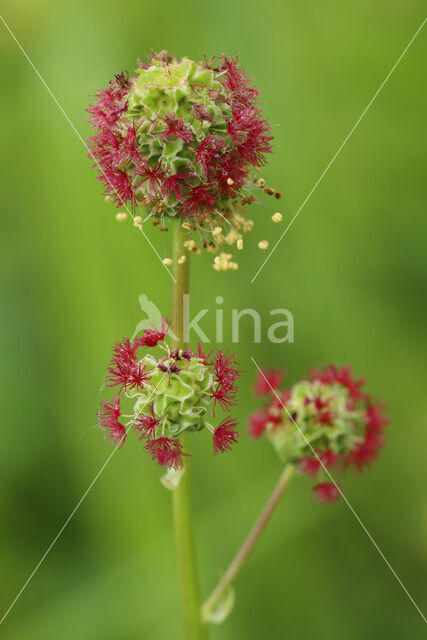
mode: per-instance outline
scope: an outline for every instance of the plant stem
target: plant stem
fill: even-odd
[[[201,617],[201,599],[197,574],[191,512],[189,457],[184,457],[184,472],[178,485],[173,491],[173,515],[182,607],[186,640],[206,640],[208,636],[208,630]],[[189,253],[183,245],[185,237],[180,221],[176,220],[174,224],[173,243],[174,276],[175,280],[173,287],[171,326],[176,339],[173,340],[175,347],[184,347],[183,296],[189,292]],[[183,263],[179,265],[178,260],[182,256],[187,257]],[[181,442],[185,445],[185,438],[181,438]]]
[[[242,567],[259,538],[290,481],[294,473],[295,469],[294,465],[288,464],[284,469],[273,491],[260,515],[247,537],[229,566],[220,580],[202,607],[202,616],[204,620],[208,620],[210,614],[213,610],[223,594],[226,588],[231,585]]]

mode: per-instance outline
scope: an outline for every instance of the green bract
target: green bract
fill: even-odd
[[[151,356],[147,355],[140,361],[150,372],[151,381],[142,388],[130,394],[136,399],[134,410],[136,415],[149,412],[152,406],[156,416],[162,416],[162,421],[158,428],[159,434],[168,437],[176,437],[186,430],[197,431],[203,427],[203,419],[209,407],[210,399],[210,389],[213,383],[213,376],[206,364],[199,358],[194,358],[189,362],[185,360],[180,361],[180,369],[178,374],[164,372],[158,368],[159,362]],[[162,361],[162,365],[168,366],[170,361]]]

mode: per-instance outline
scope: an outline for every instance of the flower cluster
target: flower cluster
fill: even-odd
[[[255,202],[254,187],[280,199],[281,194],[266,187],[263,179],[256,180],[253,175],[265,162],[265,154],[272,152],[270,130],[258,107],[258,90],[253,87],[245,72],[240,69],[236,60],[223,56],[197,63],[187,58],[177,59],[163,51],[152,54],[146,63],[139,62],[134,79],[123,73],[115,76],[108,88],[98,92],[95,102],[88,108],[90,122],[98,133],[90,139],[91,154],[100,170],[99,178],[104,184],[108,200],[113,199],[118,207],[130,206],[135,213],[134,222],[139,227],[148,219],[166,231],[168,219],[180,216],[189,234],[187,249],[197,254],[204,249],[218,254],[215,268],[219,270],[236,269],[230,254],[219,249],[225,244],[243,248],[242,232],[252,230],[253,222],[246,217],[247,206]],[[279,222],[282,214],[275,213],[272,220]],[[119,213],[117,219],[126,219],[126,213]],[[258,246],[265,248],[266,241],[261,241]]]
[[[260,371],[254,389],[256,394],[266,399],[265,406],[250,416],[250,435],[257,440],[264,432],[284,462],[297,464],[301,472],[314,477],[331,467],[344,468],[352,466],[359,470],[376,459],[384,443],[383,430],[388,421],[384,416],[384,405],[375,402],[361,390],[366,380],[353,378],[350,365],[340,368],[330,365],[321,370],[313,370],[308,378],[300,381],[287,390],[278,389],[285,372],[272,370]],[[320,502],[334,502],[340,495],[337,486],[333,483],[326,481],[315,485],[314,492]]]
[[[165,340],[169,326],[166,320],[162,320],[162,327],[146,330],[132,341],[125,339],[115,345],[106,380],[107,387],[118,387],[118,394],[111,400],[103,403],[98,414],[98,422],[106,437],[119,447],[124,444],[129,431],[136,433],[144,444],[145,451],[162,466],[177,470],[182,468],[183,456],[187,455],[178,439],[184,433],[206,429],[212,433],[213,449],[214,454],[227,452],[238,439],[237,423],[229,414],[230,409],[236,404],[237,380],[240,374],[236,367],[235,357],[220,350],[206,355],[199,346],[197,352],[187,349],[170,349]],[[208,422],[209,412],[214,418],[218,404],[228,415],[215,427]],[[131,414],[123,415],[121,403],[126,398],[133,406]],[[141,348],[152,349],[157,347],[163,351],[159,358],[152,352],[136,355]]]

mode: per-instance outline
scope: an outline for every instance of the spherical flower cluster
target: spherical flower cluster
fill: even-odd
[[[118,394],[111,400],[103,403],[98,414],[99,426],[113,443],[122,447],[130,430],[136,433],[144,444],[145,451],[162,466],[177,470],[182,468],[183,456],[187,455],[178,439],[184,433],[206,430],[211,431],[214,454],[227,452],[238,439],[237,423],[228,413],[236,403],[237,381],[239,374],[234,357],[220,351],[206,355],[199,346],[197,352],[187,349],[170,349],[165,340],[169,327],[167,321],[162,320],[162,327],[146,330],[132,341],[125,339],[115,345],[106,380],[107,387],[118,387]],[[210,413],[214,419],[218,406],[228,414],[215,428],[208,420]],[[136,355],[142,347],[150,349],[157,347],[164,353],[159,357],[152,352]],[[124,399],[134,406],[130,414],[123,414],[121,404]]]
[[[383,428],[388,422],[384,416],[384,405],[374,402],[369,395],[362,392],[365,379],[358,380],[353,377],[350,365],[340,368],[330,365],[321,370],[313,370],[308,378],[300,381],[287,390],[278,390],[284,372],[269,370],[259,373],[254,389],[256,394],[264,397],[267,403],[253,414],[249,420],[251,436],[256,439],[265,433],[284,462],[298,465],[300,472],[315,477],[331,467],[344,468],[352,466],[359,470],[376,459],[384,443]],[[315,484],[314,492],[320,502],[333,502],[341,495],[336,485],[328,481]]]
[[[113,199],[118,207],[129,206],[142,214],[134,217],[134,223],[139,227],[148,219],[166,231],[169,218],[180,217],[189,234],[188,249],[198,254],[203,249],[219,254],[215,265],[217,270],[233,269],[235,264],[221,245],[234,245],[239,249],[243,247],[242,232],[252,230],[253,222],[246,217],[247,207],[257,200],[252,190],[257,189],[280,198],[281,194],[265,187],[264,179],[255,180],[253,175],[265,162],[265,154],[271,152],[271,138],[269,126],[262,117],[257,102],[259,91],[252,86],[245,72],[240,69],[236,60],[221,56],[197,63],[187,58],[177,59],[163,51],[152,54],[146,63],[139,62],[135,77],[131,78],[125,72],[115,76],[108,88],[98,92],[95,102],[89,107],[90,121],[98,133],[89,140],[91,154],[100,170],[99,178],[104,184],[108,200]],[[126,219],[126,213],[120,213],[118,219]]]

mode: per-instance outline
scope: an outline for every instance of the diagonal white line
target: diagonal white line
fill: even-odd
[[[311,451],[319,462],[331,481],[335,486],[348,507],[388,567],[401,587],[404,591],[426,624],[427,620],[423,613],[409,592],[372,536],[352,506],[340,488],[319,456],[310,443],[301,429],[287,409],[279,396],[273,388],[254,358],[251,355],[251,360],[270,388],[282,406],[286,413],[297,429],[299,433],[309,447]]]
[[[319,185],[330,168],[344,147],[375,100],[398,65],[422,29],[426,21],[425,18],[419,27],[387,75],[371,99],[354,125],[351,129],[338,149],[331,159],[326,167],[301,205],[264,261],[252,279],[250,284],[253,284],[261,271],[274,252],[281,241],[303,208]]]
[[[63,108],[30,58],[4,19],[2,15],[0,15],[0,19],[24,56],[27,60],[41,82],[44,86],[55,103],[91,157],[104,177],[106,181],[110,184],[111,188],[115,191],[114,187],[95,157],[78,131],[68,115]],[[141,226],[137,225],[146,240],[172,279],[175,281],[175,278],[167,267],[163,262],[161,257],[144,231]],[[134,214],[125,203],[123,206],[134,220]]]
[[[35,567],[0,620],[0,625],[2,624],[28,585],[63,532],[75,514],[106,467],[121,444],[121,440],[115,447],[102,466],[70,514]],[[153,394],[167,374],[165,373],[150,394]],[[126,430],[126,435],[134,423],[134,421],[131,421]]]
[[[3,616],[0,621],[0,625],[1,625],[35,574],[38,570],[49,553],[80,506],[101,474],[104,470],[119,446],[118,444],[107,459],[79,501],[76,505],[55,537],[27,579]]]

